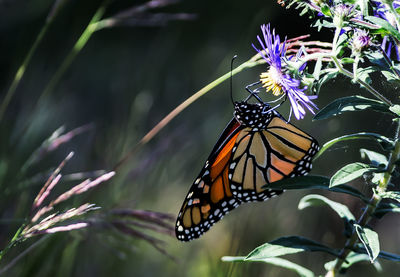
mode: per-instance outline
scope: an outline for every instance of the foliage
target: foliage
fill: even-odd
[[[392,53],[398,53],[400,17],[396,9],[398,3],[394,1],[311,1],[294,0],[281,2],[301,9],[301,14],[312,13],[318,30],[333,29],[334,33],[331,51],[304,55],[301,59],[304,63],[315,60],[315,69],[304,73],[310,93],[322,93],[325,82],[345,75],[351,83],[357,83],[371,94],[375,99],[357,95],[353,95],[335,99],[325,106],[314,116],[314,120],[325,120],[347,113],[364,113],[368,112],[385,113],[391,116],[396,124],[399,125],[398,108],[379,91],[375,89],[374,74],[380,73],[384,80],[393,86],[400,81],[397,56]],[[361,132],[332,139],[323,145],[318,155],[314,158],[314,162],[318,162],[320,157],[337,142],[355,141],[367,139],[376,142],[382,146],[383,153],[360,148],[361,157],[369,162],[353,162],[342,167],[332,177],[314,176],[287,179],[263,186],[267,188],[284,189],[322,188],[331,190],[345,186],[346,188],[335,191],[358,197],[366,204],[363,214],[357,219],[346,205],[329,199],[323,195],[308,194],[299,201],[299,210],[307,207],[330,206],[344,221],[344,234],[347,239],[342,249],[337,250],[308,239],[296,237],[282,237],[254,249],[247,257],[240,259],[229,258],[228,260],[247,262],[253,259],[260,260],[306,251],[324,251],[337,256],[336,260],[326,264],[326,276],[335,276],[348,270],[350,266],[359,261],[369,259],[372,264],[379,258],[385,258],[381,248],[379,235],[369,224],[373,217],[381,217],[388,212],[397,212],[399,199],[397,191],[391,191],[398,186],[390,187],[392,178],[396,173],[397,162],[400,156],[400,144],[399,133],[400,127],[395,127],[393,140],[378,133]],[[363,176],[373,196],[368,200],[358,192],[348,190],[347,185]],[[388,204],[386,198],[396,202]],[[305,276],[299,270],[298,276]],[[393,40],[394,45],[386,43]],[[291,264],[288,268],[293,269]]]

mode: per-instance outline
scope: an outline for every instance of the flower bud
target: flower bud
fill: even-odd
[[[333,13],[334,14],[333,23],[334,23],[336,27],[341,28],[343,27],[343,21],[348,18],[349,18],[353,10],[353,6],[349,6],[344,4],[340,4],[336,6],[335,7]]]
[[[353,52],[358,53],[360,53],[364,48],[368,47],[371,41],[371,39],[367,31],[358,29],[356,29],[354,33],[353,38],[351,42],[351,44]]]

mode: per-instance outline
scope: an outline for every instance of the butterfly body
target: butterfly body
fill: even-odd
[[[258,103],[236,102],[234,116],[225,129],[217,142],[199,175],[194,182],[187,195],[178,216],[176,227],[176,235],[179,240],[188,241],[197,238],[209,229],[213,224],[221,219],[224,215],[244,202],[259,201],[264,201],[279,194],[283,191],[262,188],[268,184],[286,178],[305,175],[311,170],[311,159],[318,150],[318,142],[310,136],[289,123],[266,103]]]

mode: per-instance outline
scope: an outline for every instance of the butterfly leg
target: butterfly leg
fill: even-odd
[[[252,96],[256,98],[260,103],[264,103],[260,97],[259,98],[257,89],[253,90],[251,88],[255,86],[260,84],[261,82],[262,81],[258,81],[256,82],[248,85],[244,88],[251,94],[243,101],[248,101]]]
[[[268,107],[267,105],[264,109],[267,108],[269,109],[265,110],[263,110],[263,113],[268,113],[276,109],[282,105],[287,99],[287,94],[283,94],[283,95],[278,98],[279,99],[277,99],[266,103],[274,103],[282,99],[283,98],[282,102],[275,106],[271,108],[269,108]]]
[[[287,122],[291,122],[290,121],[292,114],[292,109],[290,109],[288,120]]]

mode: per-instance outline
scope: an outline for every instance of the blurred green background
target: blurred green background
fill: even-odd
[[[5,246],[27,214],[34,197],[42,186],[46,176],[37,174],[57,165],[71,150],[76,154],[63,171],[66,174],[80,171],[109,170],[157,123],[175,107],[202,87],[229,71],[231,58],[237,53],[237,66],[255,54],[251,46],[260,32],[259,25],[270,22],[281,36],[289,38],[311,33],[315,40],[330,41],[331,32],[320,33],[309,27],[311,20],[299,16],[296,10],[287,10],[272,1],[209,1],[183,1],[150,13],[188,13],[197,15],[194,20],[173,20],[162,26],[121,26],[96,31],[55,87],[40,103],[38,99],[49,81],[87,25],[101,1],[79,1],[69,0],[61,9],[34,55],[1,123],[0,198],[0,246]],[[172,237],[157,235],[167,242],[165,249],[176,261],[159,252],[145,242],[98,229],[90,229],[52,235],[13,266],[4,276],[297,276],[292,272],[266,264],[221,263],[221,256],[245,255],[264,242],[286,235],[301,235],[337,248],[343,247],[342,222],[329,208],[298,210],[297,203],[307,191],[291,191],[267,202],[247,204],[234,211],[198,240],[183,244]],[[105,210],[113,208],[131,208],[166,212],[176,215],[188,190],[221,132],[232,116],[232,107],[229,94],[229,83],[225,82],[197,101],[175,119],[149,143],[140,149],[111,181],[76,199],[74,204],[88,202],[95,203]],[[14,76],[41,29],[54,2],[49,0],[36,1],[2,0],[0,4],[0,91],[2,100]],[[334,137],[360,131],[375,131],[387,136],[392,136],[391,120],[377,113],[347,114],[321,122],[313,122],[310,116],[295,124],[317,138],[321,144]],[[91,123],[94,129],[78,136],[45,157],[23,177],[19,175],[21,166],[36,148],[61,125],[68,130]],[[366,142],[340,145],[317,160],[312,173],[330,176],[345,163],[360,160],[358,148],[380,149]],[[374,226],[380,235],[381,249],[400,254],[399,219],[389,214]],[[324,86],[316,103],[321,107],[338,97],[357,93],[368,96],[348,80],[341,78]],[[325,273],[322,265],[333,258],[321,253],[306,253],[287,257],[321,274]],[[256,81],[263,67],[257,67],[234,76],[234,98],[240,99],[246,96],[244,85]],[[358,201],[343,195],[315,191],[350,206],[355,215],[360,215],[362,206]],[[105,18],[145,1],[115,1],[107,8]],[[377,276],[375,269],[367,263],[361,263],[350,270],[348,276]],[[39,238],[34,238],[12,249],[0,264],[1,268]],[[400,271],[400,266],[383,260],[381,276],[393,276]],[[354,181],[355,186],[367,193],[367,188]],[[27,175],[37,179],[23,183]],[[287,106],[279,111],[287,116]]]

